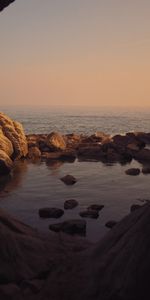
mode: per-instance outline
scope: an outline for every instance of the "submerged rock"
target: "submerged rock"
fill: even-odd
[[[127,175],[136,176],[140,174],[140,169],[138,168],[131,168],[125,171],[125,172]]]
[[[39,209],[39,216],[42,218],[60,218],[64,213],[65,212],[61,209],[57,208],[46,208],[48,207]]]
[[[109,228],[113,228],[117,223],[117,222],[113,220],[109,220],[111,221],[106,222],[105,226]]]
[[[97,219],[99,217],[99,213],[98,210],[97,210],[90,209],[83,211],[79,213],[80,216],[84,218],[92,218]]]
[[[61,181],[62,181],[67,185],[72,185],[76,183],[77,181],[75,177],[71,175],[67,175],[65,176],[61,178],[60,177]]]
[[[74,199],[68,199],[70,200],[66,200],[64,204],[64,209],[72,209],[76,207],[77,205],[78,207],[78,201]]]
[[[103,209],[104,207],[104,205],[97,204],[93,204],[91,205],[86,209],[90,210],[94,210],[99,211]]]
[[[86,221],[82,220],[74,219],[76,220],[68,220],[61,223],[53,224],[52,223],[49,227],[49,229],[56,232],[61,232],[59,231],[66,232],[64,233],[75,235],[73,234],[85,235],[86,233]]]

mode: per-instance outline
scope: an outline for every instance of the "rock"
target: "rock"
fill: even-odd
[[[99,132],[97,132],[89,137],[89,139],[93,142],[98,142],[103,144],[104,143],[112,141],[111,140],[111,136],[109,134],[105,134],[104,132],[97,131]]]
[[[36,160],[41,158],[41,152],[38,147],[34,146],[35,147],[30,147],[28,153],[28,158],[32,160]]]
[[[132,142],[132,144],[134,140],[135,142],[135,137],[131,139],[130,137],[126,135],[121,135],[120,134],[113,136],[113,137],[112,139],[114,144],[122,147],[126,147],[128,144]]]
[[[64,213],[65,212],[61,209],[57,208],[46,208],[48,207],[39,209],[39,216],[42,218],[60,218]]]
[[[94,145],[88,144],[90,145],[84,144],[80,144],[77,151],[78,157],[83,159],[87,159],[102,160],[106,158],[106,154],[103,151],[101,145],[98,144]]]
[[[68,199],[70,200],[66,200],[64,204],[64,209],[72,209],[76,207],[77,205],[78,207],[78,201],[74,199]]]
[[[64,139],[62,135],[56,132],[51,132],[53,133],[50,133],[47,137],[46,143],[49,148],[53,150],[65,150],[66,148],[66,144]]]
[[[3,133],[6,138],[12,143],[13,149],[13,156],[16,158],[24,157],[27,155],[28,151],[27,141],[26,139],[22,125],[18,122],[16,122],[10,119],[9,117],[2,113],[0,113],[0,125]]]
[[[142,207],[140,206],[142,205],[134,204],[132,206],[131,204],[130,211],[132,212]]]
[[[42,158],[46,158],[48,160],[56,160],[54,159],[59,160],[73,162],[74,162],[76,158],[76,154],[75,151],[71,150],[67,151],[67,150],[63,151],[51,152],[46,152],[42,153]]]
[[[11,142],[4,134],[2,130],[2,128],[0,125],[0,150],[2,150],[10,157],[12,156],[13,152],[14,152],[12,143]]]
[[[135,132],[135,133],[137,140],[145,144],[150,144],[150,133],[139,132]]]
[[[103,209],[104,207],[104,205],[97,204],[93,204],[91,205],[86,209],[90,210],[94,210],[99,211]]]
[[[0,3],[0,11],[1,11],[11,3],[15,1],[16,0],[1,0]]]
[[[116,221],[112,220],[109,221],[104,225],[109,228],[113,228],[117,223]]]
[[[109,148],[111,149],[108,149],[107,154],[107,161],[110,162],[117,162],[124,161],[125,160],[124,156],[119,153],[118,153],[113,149]]]
[[[2,150],[0,150],[0,175],[6,175],[10,173],[13,167],[13,163],[12,161],[6,153]]]
[[[145,174],[150,174],[150,167],[143,167],[142,169],[142,173]]]
[[[99,211],[98,210],[88,209],[88,210],[80,212],[79,215],[84,218],[92,218],[97,219],[99,216]]]
[[[85,235],[86,233],[86,222],[84,220],[80,220],[76,219],[74,220],[68,220],[61,223],[55,224],[51,224],[49,227],[49,229],[56,232],[61,232],[59,231],[66,232],[64,233],[75,235],[73,234]]]
[[[71,175],[67,175],[65,176],[61,178],[60,177],[61,181],[62,181],[67,185],[72,185],[76,183],[77,181],[75,177]]]
[[[139,161],[141,162],[146,161],[150,161],[150,150],[145,148],[146,149],[142,149],[139,151],[134,153],[134,158]]]
[[[127,145],[127,149],[129,150],[138,151],[140,150],[140,146],[137,144],[135,143],[131,143]]]
[[[74,133],[70,134],[65,135],[65,136],[64,138],[66,142],[66,146],[69,150],[70,148],[72,149],[76,149],[81,141],[82,140],[82,136],[80,135],[78,135]]]
[[[140,169],[138,168],[131,168],[125,171],[125,172],[127,175],[136,176],[140,174]]]

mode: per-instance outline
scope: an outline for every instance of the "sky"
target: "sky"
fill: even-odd
[[[41,0],[17,0],[0,14],[0,105],[71,105],[94,106],[150,106],[150,0]]]

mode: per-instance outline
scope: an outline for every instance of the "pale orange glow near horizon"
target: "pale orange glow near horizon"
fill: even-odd
[[[26,4],[21,0],[4,12],[0,18],[0,34],[3,35],[0,62],[1,60],[0,77],[1,86],[0,93],[0,105],[14,105],[18,104],[35,105],[73,105],[102,106],[106,105],[117,106],[150,106],[150,61],[149,57],[150,45],[150,22],[148,8],[150,13],[150,4],[145,0],[140,5],[138,1],[129,1],[121,7],[118,0],[114,0],[114,5],[112,10],[102,1],[83,1],[82,6],[79,0],[75,5],[72,0],[68,9],[68,0],[63,0],[61,4],[64,11],[60,11],[58,6],[51,3],[45,3],[44,9],[38,1],[37,8],[37,12],[33,14],[29,13],[29,7],[34,5],[35,0],[27,1]],[[50,30],[45,34],[46,27]],[[56,14],[54,19],[52,12]],[[26,23],[27,18],[29,24]],[[77,11],[74,12],[75,7]],[[66,22],[65,17],[68,18]]]

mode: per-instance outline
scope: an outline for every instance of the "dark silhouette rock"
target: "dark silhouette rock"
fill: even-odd
[[[125,172],[127,175],[136,176],[140,174],[140,169],[138,168],[131,168],[125,171]]]
[[[135,153],[134,154],[134,158],[139,161],[141,162],[146,161],[150,161],[150,150],[145,148],[146,149],[141,149],[141,150]]]
[[[70,200],[66,200],[64,204],[64,209],[72,209],[76,207],[77,205],[78,207],[78,201],[74,199],[68,199]]]
[[[67,175],[65,176],[61,178],[60,177],[61,181],[62,181],[67,185],[72,185],[76,183],[77,181],[75,177],[71,175]]]
[[[0,255],[1,274],[0,279],[0,292],[2,300],[13,299],[21,300],[26,298],[34,300],[49,299],[60,300],[60,294],[62,300],[70,299],[75,300],[100,300],[98,299],[107,300],[138,300],[150,298],[149,280],[150,270],[150,253],[149,249],[150,243],[150,204],[148,203],[130,214],[112,228],[105,237],[94,245],[87,244],[85,239],[79,240],[63,234],[59,235],[54,234],[43,236],[28,226],[18,221],[7,214],[0,210],[0,238],[1,242]],[[52,229],[72,234],[86,233],[86,222],[83,220],[71,220],[61,223],[65,225]]]
[[[84,218],[92,218],[97,219],[99,216],[99,211],[97,210],[92,209],[88,209],[88,210],[83,211],[79,213],[80,216]]]
[[[68,234],[75,235],[73,234],[85,235],[86,233],[86,221],[82,220],[74,219],[76,220],[68,220],[61,223],[55,224],[51,224],[49,227],[49,229],[56,232],[60,232],[60,231],[64,232]]]
[[[48,207],[39,209],[39,216],[42,218],[60,218],[64,213],[65,212],[61,209],[57,208],[46,208]]]
[[[132,212],[142,207],[140,206],[142,205],[134,204],[132,206],[131,204],[130,211]]]
[[[86,159],[90,159],[99,160],[104,159],[106,158],[106,154],[103,151],[101,145],[96,144],[94,145],[88,144],[90,145],[84,144],[80,144],[82,145],[79,145],[77,152],[79,158]]]
[[[93,204],[91,205],[86,209],[90,210],[94,210],[99,211],[103,209],[104,207],[104,205],[97,204]]]
[[[109,220],[111,221],[106,222],[105,226],[109,228],[113,228],[117,223],[117,222],[113,220]]]
[[[10,4],[16,0],[1,0],[0,3],[0,11],[1,11]]]

